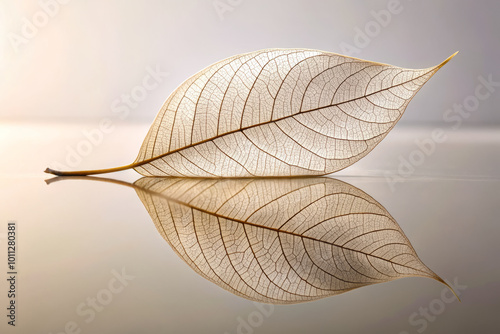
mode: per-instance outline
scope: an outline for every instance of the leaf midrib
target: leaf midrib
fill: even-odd
[[[168,201],[172,202],[215,217],[219,219],[224,219],[245,225],[253,226],[253,227],[266,229],[277,233],[281,233],[326,244],[350,251],[358,253],[388,262],[392,265],[396,265],[411,269],[429,275],[426,271],[402,264],[365,252],[329,242],[311,237],[299,234],[291,231],[281,230],[280,229],[262,225],[226,216],[191,205],[183,201],[177,200],[158,192],[148,189],[142,188],[134,184],[133,187],[149,194],[164,198]],[[359,212],[346,214],[343,216],[354,214],[374,214],[369,212]],[[387,217],[392,220],[388,215]],[[336,217],[330,217],[335,219]]]
[[[374,92],[348,100],[337,103],[311,109],[299,112],[294,114],[285,116],[272,120],[256,124],[251,125],[237,129],[212,137],[175,149],[151,158],[136,162],[132,163],[129,167],[138,167],[151,162],[162,158],[171,154],[215,140],[215,139],[224,137],[238,132],[242,132],[249,129],[270,124],[275,123],[281,120],[286,119],[293,117],[297,115],[304,114],[332,107],[338,106],[371,96],[390,89],[396,87],[406,84],[410,82],[418,79],[426,75],[434,70],[436,68],[432,68],[423,74],[411,79],[392,86],[387,88],[384,88]]]

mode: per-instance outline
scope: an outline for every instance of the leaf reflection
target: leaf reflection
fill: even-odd
[[[134,188],[153,220],[158,231],[180,257],[197,273],[228,291],[245,298],[263,303],[284,304],[300,303],[338,294],[367,285],[389,281],[404,277],[419,276],[432,278],[446,284],[443,280],[421,262],[406,236],[393,218],[384,207],[364,192],[349,184],[329,178],[231,179],[199,179],[144,177],[132,184],[121,182]]]

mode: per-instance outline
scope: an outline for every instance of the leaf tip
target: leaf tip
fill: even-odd
[[[445,281],[440,277],[436,275],[436,277],[435,279],[443,284],[452,292],[459,302],[461,302],[461,300],[457,294],[451,286]]]
[[[440,64],[436,66],[436,69],[440,69],[442,67],[453,58],[457,55],[459,51],[457,51],[454,53],[446,59]]]

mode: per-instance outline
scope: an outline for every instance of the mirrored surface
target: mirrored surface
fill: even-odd
[[[144,177],[133,183],[98,177],[59,177],[47,180],[48,185],[63,180],[99,181],[133,188],[151,217],[159,234],[196,273],[234,294],[253,301],[272,304],[291,304],[311,301],[335,295],[368,285],[414,276],[428,277],[444,283],[442,279],[423,264],[398,224],[382,206],[367,194],[347,183],[324,177],[290,178],[250,178],[216,179],[161,177]]]
[[[308,302],[288,305],[263,304],[237,295],[197,274],[172,248],[160,234],[151,213],[139,198],[137,189],[109,183],[74,180],[47,184],[43,181],[51,177],[40,172],[55,162],[68,165],[70,148],[76,149],[81,138],[78,132],[82,125],[32,124],[2,124],[0,146],[4,156],[9,158],[0,168],[2,215],[0,231],[2,258],[7,258],[7,227],[9,221],[15,221],[17,228],[17,325],[14,330],[2,321],[1,331],[26,333],[103,332],[116,333],[159,332],[176,333],[268,333],[379,332],[392,333],[491,332],[497,325],[500,270],[497,265],[498,241],[499,150],[499,132],[466,130],[450,134],[446,142],[437,144],[434,151],[420,163],[417,159],[415,139],[426,140],[433,129],[416,129],[396,128],[368,157],[324,182],[339,184],[373,202],[373,207],[388,213],[407,237],[422,262],[450,284],[462,301],[458,302],[447,287],[431,279],[411,277],[368,286],[330,297]],[[109,167],[131,162],[149,125],[122,126],[74,165],[74,169]],[[114,179],[137,184],[149,190],[155,188],[133,171],[109,175]],[[197,197],[199,202],[183,199],[199,208],[212,204],[206,199],[219,200],[230,195],[223,186],[216,196]],[[7,306],[7,280],[2,278],[0,302]],[[160,212],[165,214],[168,200],[156,199]],[[176,191],[168,195],[178,201],[183,197]],[[2,274],[7,276],[7,264],[4,260]],[[328,212],[335,212],[334,205],[327,205]],[[190,236],[184,232],[185,243],[190,241]],[[273,190],[267,190],[265,196],[273,195]],[[233,205],[242,212],[244,206]],[[273,219],[285,219],[278,214]],[[259,184],[255,191],[265,188]]]

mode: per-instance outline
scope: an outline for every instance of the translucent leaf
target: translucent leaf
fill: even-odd
[[[229,177],[323,175],[343,169],[365,156],[383,139],[399,120],[409,102],[426,81],[454,55],[439,65],[424,69],[407,69],[316,50],[292,49],[268,49],[231,57],[209,66],[182,83],[168,98],[151,126],[134,163],[126,166],[101,170],[73,172],[47,171],[59,175],[83,175],[103,173],[132,168],[146,176]]]

